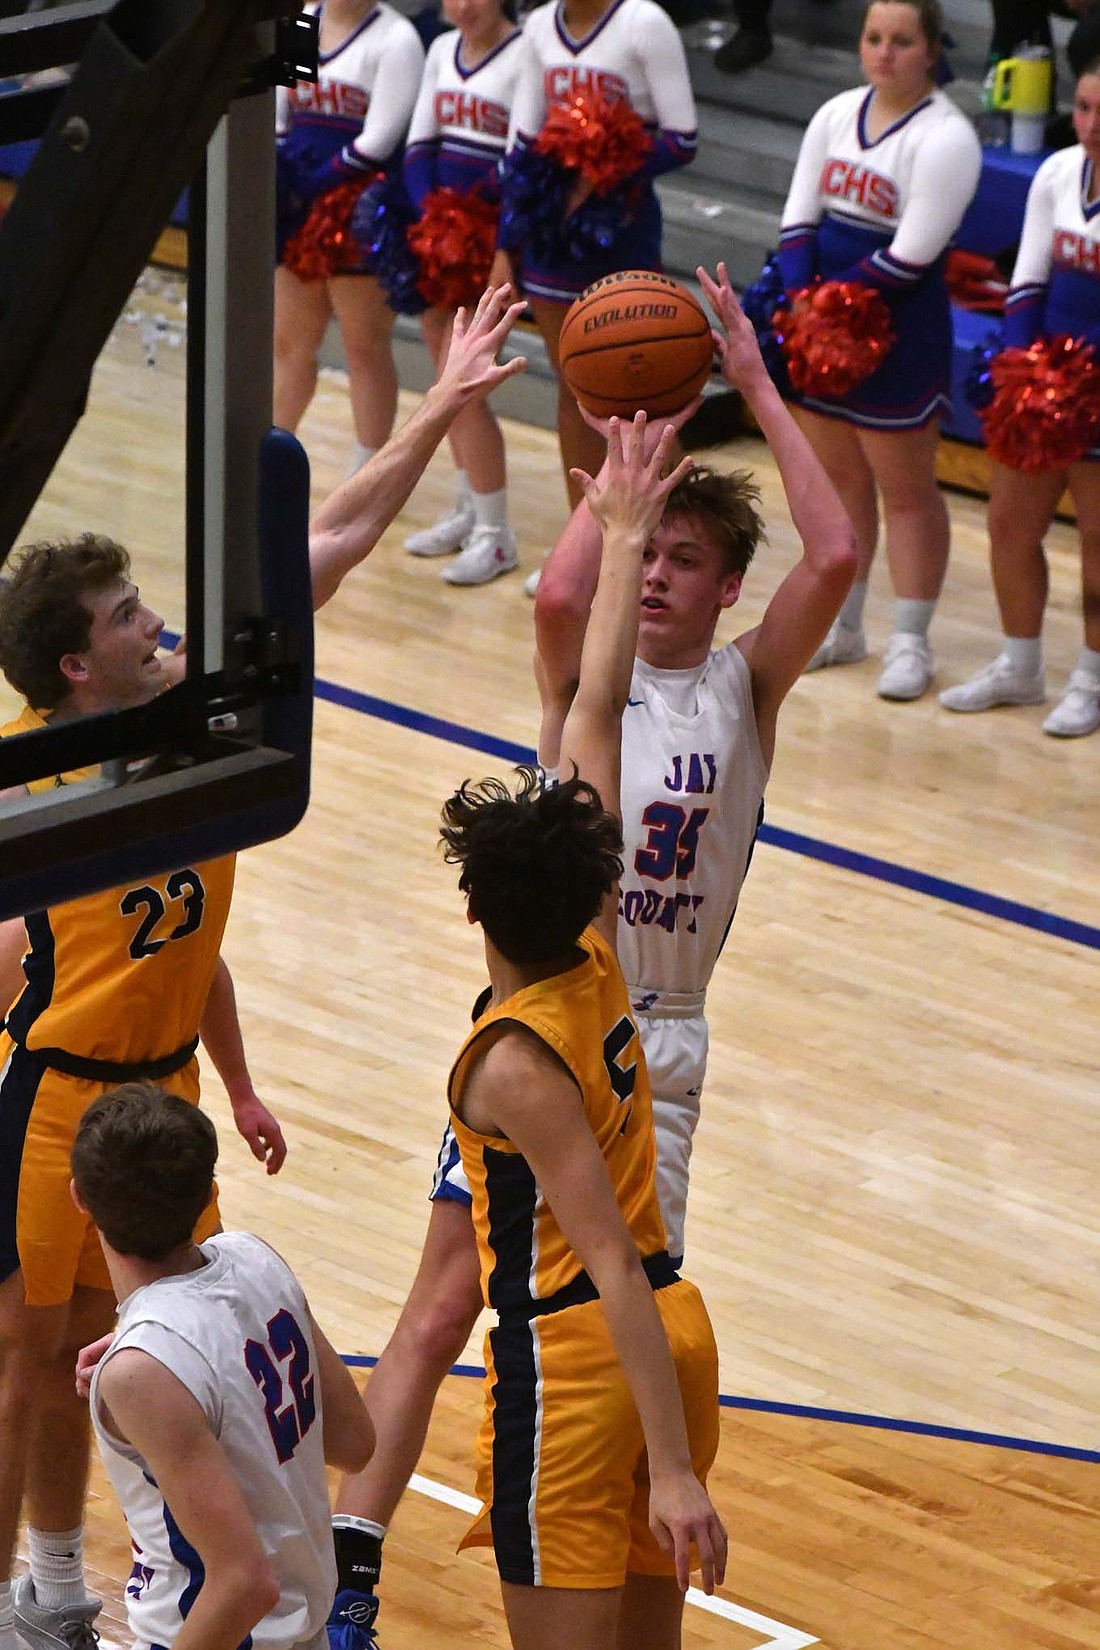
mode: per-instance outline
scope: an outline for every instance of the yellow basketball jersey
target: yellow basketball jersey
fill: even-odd
[[[638,1034],[616,956],[597,930],[589,928],[578,941],[585,959],[572,969],[519,991],[478,1018],[452,1066],[448,1089],[453,1124],[471,1189],[485,1301],[501,1313],[543,1309],[572,1286],[560,1303],[565,1305],[588,1280],[580,1261],[566,1241],[524,1158],[509,1139],[484,1137],[469,1128],[458,1113],[466,1077],[486,1029],[501,1022],[519,1022],[535,1033],[563,1060],[578,1086],[587,1118],[605,1160],[620,1209],[642,1257],[664,1252],[665,1238],[655,1190],[656,1153],[650,1087]]]
[[[70,784],[78,783],[97,777],[99,766],[91,766],[61,775],[54,775],[26,782],[30,794],[40,794]],[[0,739],[39,730],[47,726],[46,719],[27,705],[18,718],[0,729]]]
[[[231,855],[67,902],[24,916],[31,948],[23,964],[28,983],[7,1016],[7,1028],[16,1041],[32,1049],[58,1049],[84,1060],[101,1060],[126,1065],[158,1061],[196,1037],[219,954],[233,887],[235,856]],[[40,792],[95,776],[95,768],[33,782],[29,789]],[[44,726],[43,718],[30,709],[0,731],[0,738]]]

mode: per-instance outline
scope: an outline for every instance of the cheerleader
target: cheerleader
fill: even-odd
[[[626,100],[643,122],[649,137],[648,152],[626,186],[636,185],[636,195],[608,250],[588,255],[569,250],[567,223],[560,250],[549,252],[509,244],[508,227],[511,185],[506,164],[503,185],[501,250],[493,278],[518,280],[530,303],[559,384],[558,423],[562,460],[571,507],[582,497],[569,472],[576,467],[595,475],[603,460],[603,438],[586,425],[559,371],[558,340],[566,309],[585,287],[600,277],[626,268],[661,270],[661,214],[652,179],[693,159],[696,143],[696,114],[684,50],[676,27],[655,0],[555,0],[536,9],[525,22],[517,87],[508,144],[510,157],[534,145],[550,109],[583,93],[598,93],[608,100]],[[570,217],[588,202],[592,186],[578,178],[565,201]]]
[[[927,633],[946,572],[950,521],[933,471],[941,413],[948,405],[953,332],[943,267],[947,248],[979,181],[982,153],[972,125],[934,84],[943,23],[937,0],[872,0],[865,13],[859,47],[866,86],[835,96],[814,115],[803,141],[782,220],[779,261],[784,286],[789,296],[815,279],[857,282],[877,289],[889,305],[894,341],[880,366],[851,392],[835,400],[806,395],[795,415],[826,469],[856,528],[861,558],[857,579],[832,630],[808,669],[865,658],[863,610],[878,531],[878,498],[881,494],[887,554],[895,595],[894,632],[888,642],[876,691],[887,700],[918,699],[928,686],[934,666]]]
[[[519,61],[520,31],[511,15],[511,0],[444,0],[443,13],[454,28],[432,41],[408,136],[404,165],[405,187],[418,214],[432,191],[446,187],[464,196],[475,190],[482,200],[499,200],[498,165],[504,152]],[[486,400],[468,405],[451,427],[450,444],[456,467],[457,494],[454,508],[428,528],[409,536],[405,548],[416,556],[440,556],[461,550],[441,575],[452,585],[482,584],[517,566],[515,538],[508,524],[504,442],[500,427]],[[426,344],[437,371],[446,357],[455,310],[431,306],[420,318]],[[484,279],[470,297],[475,303]]]
[[[1100,465],[1100,443],[1078,462],[1062,468],[1029,473],[993,464],[989,509],[991,568],[1003,633],[999,657],[968,681],[941,693],[940,701],[949,711],[976,712],[1002,705],[1036,705],[1046,698],[1041,631],[1048,590],[1048,570],[1042,540],[1065,486],[1075,502],[1081,547],[1084,643],[1061,700],[1042,723],[1045,733],[1062,737],[1081,737],[1100,729]],[[1029,191],[1021,242],[1006,306],[1004,337],[1006,346],[1027,347],[1039,338],[1065,335],[1089,342],[1100,352],[1100,59],[1096,59],[1085,68],[1077,84],[1072,118],[1078,145],[1055,153],[1039,168]]]
[[[413,25],[384,0],[326,0],[305,6],[305,11],[319,16],[319,78],[317,84],[301,81],[278,94],[277,121],[281,147],[280,210],[285,215],[291,192],[311,205],[344,184],[367,182],[392,159],[405,134],[423,69],[424,52]],[[396,413],[397,381],[391,342],[393,319],[377,281],[345,251],[321,272],[311,267],[305,279],[281,261],[275,275],[275,338],[274,415],[276,424],[294,432],[317,386],[317,356],[330,316],[335,315],[343,341],[356,441],[353,471],[389,438]],[[292,240],[280,256],[291,258]]]

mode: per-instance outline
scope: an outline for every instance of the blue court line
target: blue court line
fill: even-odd
[[[957,1441],[1100,1464],[1100,1451],[975,1430],[889,1417],[721,1394],[718,1401],[722,1407],[802,1418]],[[379,1359],[372,1355],[341,1354],[346,1366],[373,1368]],[[451,1375],[483,1379],[486,1373],[483,1367],[457,1363],[450,1370]]]
[[[1089,948],[1100,950],[1100,928],[990,893],[764,822],[758,833],[761,842],[858,874]],[[318,679],[315,684],[316,698],[418,732],[513,763],[531,763],[536,757],[531,748],[334,683]]]
[[[317,678],[315,682],[315,697],[320,699],[396,725],[499,758],[514,764],[533,763],[536,759],[536,751],[517,743],[479,732],[449,720],[432,716],[369,694]]]

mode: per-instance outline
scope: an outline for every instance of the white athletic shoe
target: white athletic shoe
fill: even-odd
[[[1017,670],[1007,655],[1002,653],[996,659],[965,682],[944,690],[938,695],[940,704],[950,711],[961,713],[981,712],[1000,706],[1037,705],[1046,699],[1045,677],[1042,665],[1034,674]]]
[[[1070,675],[1062,698],[1043,722],[1043,731],[1057,737],[1070,738],[1086,736],[1100,728],[1100,682],[1087,671],[1076,668]]]
[[[533,599],[537,594],[541,577],[542,568],[538,568],[527,577],[524,583],[524,591],[525,595]]]
[[[45,1609],[36,1602],[30,1573],[16,1577],[12,1584],[12,1600],[14,1608],[16,1632],[32,1650],[95,1650],[100,1636],[92,1624],[102,1607],[100,1599],[88,1595],[83,1605],[56,1610]]]
[[[884,667],[878,681],[876,691],[881,698],[897,701],[909,701],[921,697],[929,685],[934,669],[933,653],[927,641],[918,635],[896,631],[888,640],[883,658]]]
[[[852,627],[845,624],[838,618],[830,629],[824,641],[811,658],[805,668],[805,674],[830,666],[861,661],[867,656],[867,643],[862,626]]]
[[[406,552],[419,557],[436,557],[449,554],[459,549],[474,527],[475,519],[473,502],[463,499],[454,509],[441,517],[429,527],[409,535],[405,541]]]
[[[508,528],[480,527],[471,532],[454,562],[443,570],[442,579],[453,585],[482,585],[515,568],[518,564],[514,534]]]

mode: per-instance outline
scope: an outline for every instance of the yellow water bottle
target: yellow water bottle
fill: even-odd
[[[1053,81],[1053,71],[1050,51],[1044,47],[1019,47],[1014,56],[1000,61],[994,69],[992,96],[993,107],[1011,113],[1011,148],[1018,153],[1036,153],[1042,151],[1046,122],[1050,112]]]

